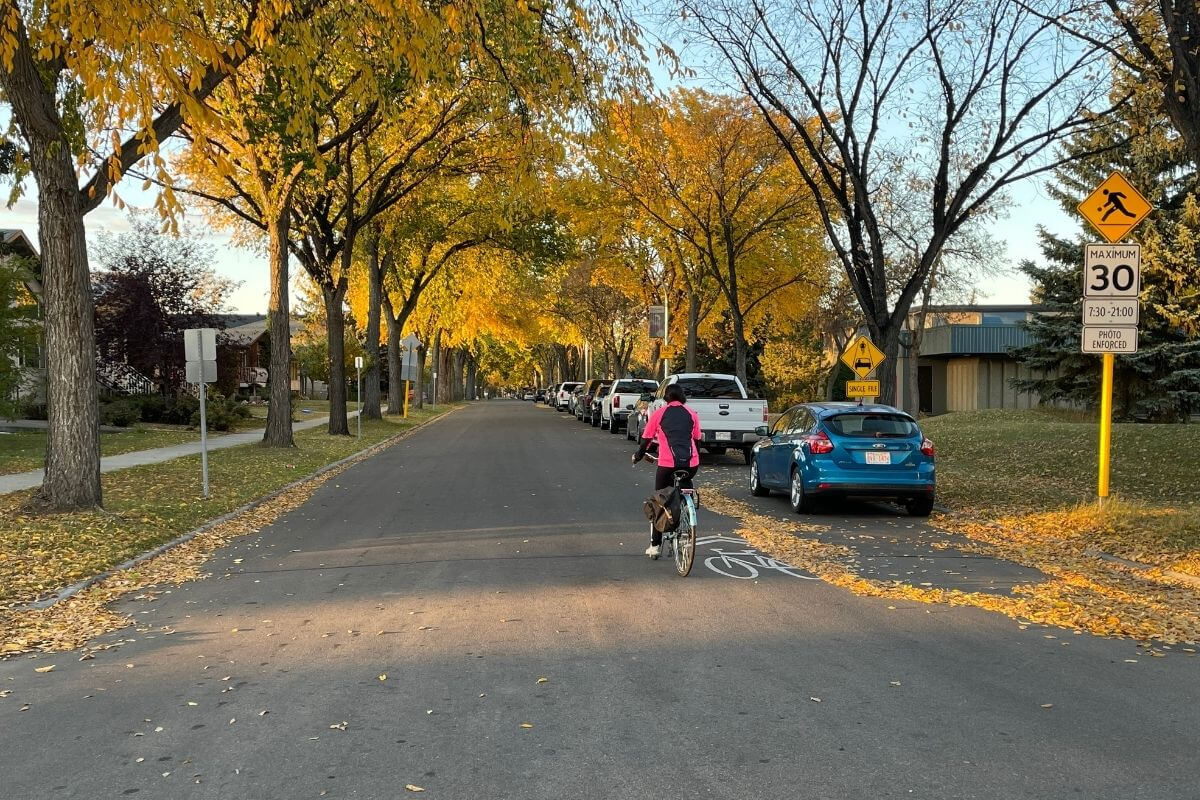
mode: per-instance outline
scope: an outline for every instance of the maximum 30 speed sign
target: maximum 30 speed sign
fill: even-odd
[[[1131,244],[1087,244],[1085,248],[1084,291],[1081,347],[1084,353],[1132,354],[1138,352],[1138,337],[1141,245]]]
[[[1120,298],[1137,299],[1140,289],[1140,274],[1141,246],[1134,244],[1087,244],[1085,248],[1084,298]]]

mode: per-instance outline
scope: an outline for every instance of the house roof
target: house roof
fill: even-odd
[[[0,229],[0,240],[6,245],[10,247],[20,255],[38,258],[39,255],[34,245],[24,233],[21,229]]]
[[[245,324],[226,328],[225,333],[234,343],[249,346],[257,341],[268,331],[268,317],[262,317]],[[292,317],[289,326],[291,335],[295,335],[305,330],[305,325],[302,320]]]
[[[21,229],[0,229],[0,242],[6,250],[17,256],[32,259],[33,265],[31,277],[25,281],[26,287],[40,304],[43,297],[43,288],[41,282],[41,270],[40,257],[34,245]]]

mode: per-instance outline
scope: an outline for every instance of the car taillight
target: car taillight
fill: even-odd
[[[611,407],[619,409],[621,401],[620,396],[613,396],[611,403]]]
[[[921,444],[921,451],[924,456],[935,457],[935,447],[931,440],[924,438]]]
[[[804,441],[807,443],[810,453],[815,454],[830,454],[833,450],[833,445],[831,441],[824,432],[817,434],[806,436]]]
[[[765,425],[769,421],[768,414],[768,407],[765,403],[762,409],[762,421]]]

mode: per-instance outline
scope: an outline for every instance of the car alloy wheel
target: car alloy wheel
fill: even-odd
[[[803,483],[799,470],[793,469],[791,477],[791,486],[789,496],[790,504],[794,512],[799,513],[808,513],[811,509],[811,502],[804,492]]]
[[[752,495],[760,497],[768,495],[769,491],[761,485],[759,476],[757,459],[751,460],[750,481],[750,490]]]

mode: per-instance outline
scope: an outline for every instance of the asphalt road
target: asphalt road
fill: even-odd
[[[81,663],[70,653],[0,662],[0,798],[399,798],[412,783],[428,798],[1024,798],[1200,798],[1200,660],[1179,654],[1151,660],[1129,643],[1030,626],[990,613],[858,597],[772,563],[731,538],[732,523],[702,510],[704,544],[691,577],[679,579],[667,561],[648,562],[640,506],[651,476],[628,465],[629,443],[532,403],[494,401],[461,410],[325,484],[307,504],[217,555],[211,578],[123,604],[139,625],[106,638],[133,640]],[[935,534],[885,507],[846,507],[828,515],[829,535],[854,543],[880,574],[935,575],[999,591],[1017,575],[1001,564],[933,559],[922,545]],[[705,468],[700,481],[741,482],[747,469],[732,459]],[[754,503],[784,513],[781,497]]]

